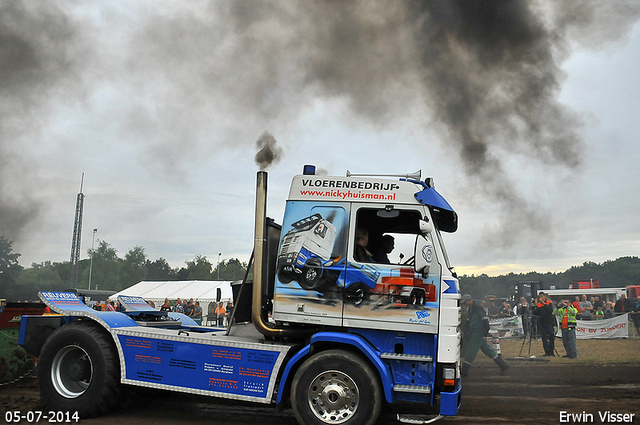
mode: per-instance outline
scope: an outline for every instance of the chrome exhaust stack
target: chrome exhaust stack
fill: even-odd
[[[301,333],[293,329],[278,328],[268,321],[263,300],[264,297],[268,266],[265,263],[267,238],[266,221],[267,183],[267,172],[260,170],[257,174],[256,199],[255,226],[253,280],[252,303],[252,321],[255,328],[265,336],[278,337],[298,335]]]

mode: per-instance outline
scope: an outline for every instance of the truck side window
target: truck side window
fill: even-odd
[[[416,238],[420,234],[419,227],[419,221],[423,216],[419,210],[405,210],[399,209],[390,211],[383,208],[361,208],[357,211],[356,220],[356,233],[354,242],[353,255],[356,261],[366,263],[395,264],[409,263],[413,254]]]

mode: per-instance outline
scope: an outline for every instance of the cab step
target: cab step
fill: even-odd
[[[402,423],[411,424],[417,424],[419,425],[432,423],[444,417],[442,415],[438,415],[434,417],[423,415],[401,414],[397,414],[397,420]]]
[[[424,394],[431,394],[432,390],[430,386],[416,385],[396,384],[393,388],[394,392],[417,393]]]
[[[423,362],[433,362],[433,357],[428,355],[407,354],[385,353],[380,353],[380,358],[386,360],[414,361]]]

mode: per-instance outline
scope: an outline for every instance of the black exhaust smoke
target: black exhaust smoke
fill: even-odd
[[[598,47],[608,41],[624,39],[640,14],[640,3],[635,0],[603,1],[578,0],[570,2],[507,0],[405,0],[395,1],[363,0],[298,2],[293,0],[250,2],[202,2],[190,9],[177,4],[161,8],[138,9],[135,23],[114,39],[104,17],[119,13],[115,8],[107,13],[88,13],[82,3],[14,1],[0,2],[0,59],[0,104],[0,230],[28,226],[28,221],[9,218],[32,210],[31,187],[44,184],[31,172],[32,153],[42,137],[40,131],[63,105],[94,99],[103,88],[117,87],[134,94],[137,101],[114,108],[113,116],[100,117],[146,148],[140,149],[140,163],[166,177],[196,156],[215,155],[218,146],[229,147],[247,124],[300,123],[301,111],[309,112],[318,98],[345,109],[345,119],[363,119],[377,128],[388,130],[411,111],[424,110],[424,128],[439,128],[441,137],[461,161],[471,187],[494,205],[503,222],[496,225],[498,238],[486,239],[508,246],[526,229],[549,229],[544,213],[520,193],[508,161],[515,157],[553,168],[575,169],[581,161],[580,117],[557,101],[564,75],[560,65],[568,57],[572,41]],[[259,141],[257,162],[262,169],[279,159],[267,132]],[[228,122],[229,133],[207,140],[201,135],[218,131],[212,122]]]
[[[265,131],[256,142],[256,147],[258,151],[255,156],[254,160],[259,167],[262,172],[272,165],[280,161],[283,151],[277,144],[275,137],[268,132]]]

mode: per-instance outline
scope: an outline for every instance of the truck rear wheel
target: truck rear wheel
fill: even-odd
[[[419,306],[424,306],[424,305],[426,301],[426,295],[423,289],[412,289],[411,296],[411,304]]]
[[[78,412],[80,418],[89,418],[107,413],[118,400],[120,391],[120,371],[117,358],[117,353],[112,340],[95,323],[85,322],[73,322],[57,329],[49,338],[42,348],[38,363],[38,381],[41,398],[49,410],[58,411]]]
[[[353,305],[357,307],[362,305],[365,301],[369,300],[370,294],[368,286],[362,282],[357,282],[349,286],[346,290],[347,297]]]
[[[370,365],[358,356],[343,350],[328,350],[312,357],[305,361],[295,375],[291,387],[291,402],[294,413],[299,422],[310,425],[342,424],[347,425],[357,424],[370,425],[375,423],[381,410],[382,398],[381,388],[377,376]]]

